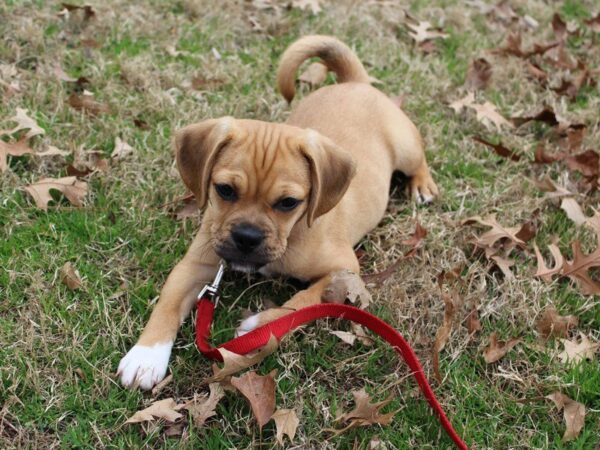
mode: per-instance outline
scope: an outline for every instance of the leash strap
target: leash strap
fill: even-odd
[[[208,296],[202,296],[197,305],[196,330],[196,343],[199,350],[205,357],[220,361],[224,360],[217,348],[222,348],[238,354],[243,355],[260,348],[266,345],[272,334],[279,340],[285,335],[296,328],[309,322],[322,318],[339,318],[355,322],[369,329],[383,339],[396,350],[408,365],[420,388],[428,402],[437,415],[444,429],[460,450],[468,450],[467,446],[454,429],[443,410],[427,380],[420,362],[411,347],[399,332],[379,318],[363,310],[349,305],[339,304],[320,304],[300,309],[274,321],[216,347],[211,346],[208,342],[215,306]]]

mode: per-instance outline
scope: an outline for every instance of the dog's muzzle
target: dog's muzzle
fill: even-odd
[[[245,271],[254,271],[270,262],[270,259],[264,250],[265,234],[261,229],[253,225],[246,223],[233,226],[228,240],[220,245],[216,249],[216,253],[235,268],[239,268]]]

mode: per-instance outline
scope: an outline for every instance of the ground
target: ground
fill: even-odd
[[[591,234],[575,226],[556,205],[545,200],[533,181],[543,176],[564,177],[561,164],[532,166],[528,160],[544,125],[508,132],[486,127],[469,114],[455,114],[447,105],[465,95],[464,81],[470,60],[483,56],[493,64],[492,84],[477,97],[493,102],[506,118],[549,104],[563,116],[588,125],[584,148],[597,148],[600,96],[593,82],[570,100],[528,79],[519,58],[489,54],[504,42],[508,27],[473,4],[448,0],[400,2],[323,1],[319,14],[294,8],[259,9],[250,2],[185,1],[93,1],[94,17],[83,21],[83,11],[72,11],[66,19],[58,2],[8,0],[0,6],[0,52],[4,97],[0,111],[0,129],[11,129],[16,108],[24,108],[47,132],[31,140],[39,151],[48,143],[73,154],[66,157],[9,157],[9,169],[0,175],[0,341],[0,401],[0,448],[276,448],[273,423],[259,431],[242,397],[229,392],[203,429],[188,425],[170,438],[162,422],[145,426],[123,424],[128,417],[151,402],[153,395],[120,387],[114,374],[120,359],[136,339],[169,272],[189,244],[200,219],[177,220],[171,203],[186,193],[173,165],[170,139],[175,129],[201,119],[225,115],[282,122],[291,110],[276,91],[273,74],[282,51],[298,36],[315,33],[335,35],[353,47],[385,94],[403,97],[403,108],[423,134],[432,171],[443,194],[433,205],[418,208],[398,189],[380,226],[364,239],[364,272],[383,271],[406,247],[399,244],[413,233],[416,215],[428,233],[422,249],[381,286],[371,286],[374,300],[370,310],[397,327],[416,348],[443,406],[461,435],[476,448],[596,448],[600,443],[600,367],[597,359],[569,367],[556,358],[559,342],[541,343],[534,324],[546,305],[579,317],[578,330],[599,341],[598,297],[583,295],[568,279],[547,283],[533,276],[536,265],[532,252],[520,254],[509,281],[473,248],[472,237],[481,230],[460,223],[469,216],[494,213],[505,226],[520,226],[539,208],[542,220],[535,241],[542,247],[558,235],[560,249],[569,255],[569,242],[577,236],[593,249]],[[375,436],[389,448],[451,448],[403,363],[383,344],[349,347],[328,331],[348,328],[345,323],[322,321],[285,339],[277,352],[255,369],[263,374],[277,368],[277,405],[297,411],[301,423],[292,446],[305,448],[366,448]],[[46,211],[37,209],[22,187],[43,177],[63,177],[74,153],[94,150],[109,158],[118,136],[135,150],[123,159],[112,159],[109,170],[88,175],[89,192],[82,207],[74,207],[59,195]],[[286,280],[264,280],[229,273],[213,332],[216,342],[229,338],[244,312],[286,300],[296,288]],[[203,392],[210,365],[193,346],[193,326],[187,321],[177,339],[171,363],[173,380],[157,397],[184,399]],[[379,400],[393,393],[395,399],[386,411],[398,410],[392,425],[355,429],[334,438],[328,431],[339,411],[352,408],[350,391],[364,387]],[[523,30],[525,44],[549,40],[551,16],[558,11],[566,21],[581,26],[593,14],[593,1],[544,2],[515,0],[510,3],[520,16],[530,15],[540,26]],[[440,358],[442,384],[433,381],[431,346],[445,311],[435,276],[461,266],[460,318]],[[586,423],[577,440],[562,443],[565,426],[562,416],[544,396],[558,390],[586,406]],[[449,37],[437,39],[434,53],[416,47],[405,26],[405,12],[442,28]],[[497,363],[486,364],[481,353],[494,330],[503,340],[519,335],[524,341]],[[69,107],[68,96],[86,89],[110,109],[95,116]],[[497,140],[528,156],[517,162],[501,158],[471,139],[474,134]],[[568,49],[584,57],[592,70],[600,65],[599,46],[583,47],[591,32],[569,40]],[[73,291],[60,282],[59,269],[70,261],[82,275],[83,287]],[[483,330],[472,339],[460,323],[473,306],[479,310]],[[57,79],[56,66],[73,78],[88,77],[86,86]],[[600,204],[596,193],[582,199],[583,208]]]

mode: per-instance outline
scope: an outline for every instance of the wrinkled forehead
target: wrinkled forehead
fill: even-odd
[[[236,188],[240,194],[249,195],[266,196],[270,194],[300,198],[307,196],[310,186],[310,174],[308,162],[299,150],[298,137],[272,124],[265,124],[265,126],[244,130],[236,135],[220,152],[212,172],[212,183],[223,183],[230,184]]]

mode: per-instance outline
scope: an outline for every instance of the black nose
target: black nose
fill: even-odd
[[[263,241],[265,237],[263,231],[256,227],[249,224],[240,224],[233,228],[231,234],[233,240],[238,250],[244,253],[249,253],[256,249]]]

